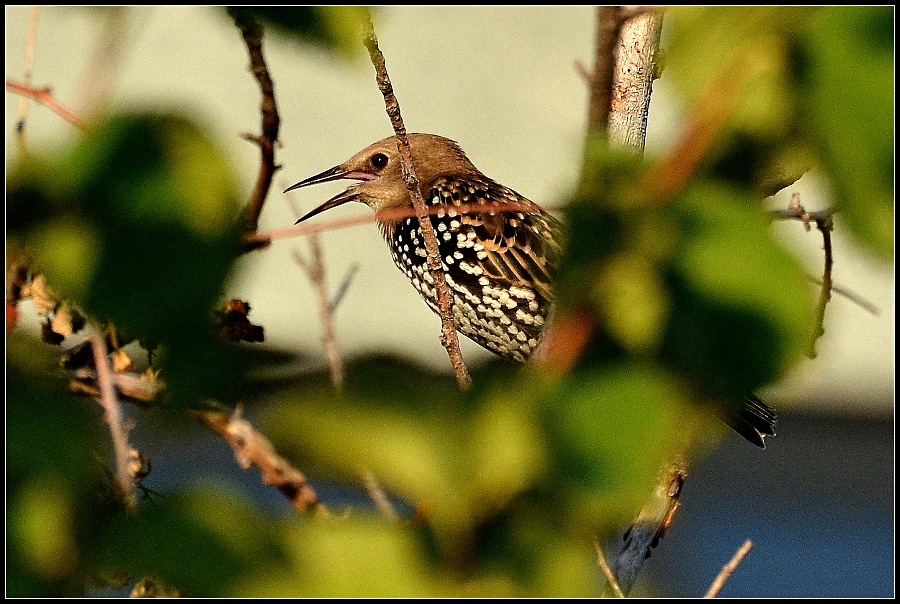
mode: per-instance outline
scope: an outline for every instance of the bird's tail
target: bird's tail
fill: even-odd
[[[730,409],[722,415],[722,420],[744,438],[758,447],[765,448],[764,437],[775,435],[774,426],[778,420],[775,409],[765,403],[755,395],[751,393],[744,397],[741,407]]]

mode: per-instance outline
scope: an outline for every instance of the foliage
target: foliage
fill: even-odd
[[[361,466],[373,471],[385,488],[416,509],[414,517],[393,523],[356,509],[346,517],[272,519],[233,495],[199,487],[126,515],[94,458],[107,447],[97,407],[64,391],[65,380],[46,346],[13,333],[7,339],[7,522],[8,594],[32,597],[81,594],[88,579],[114,585],[113,576],[148,576],[195,596],[581,596],[594,594],[600,584],[591,546],[628,522],[649,492],[658,469],[676,452],[696,450],[720,432],[701,404],[737,404],[742,394],[774,381],[804,353],[813,334],[811,291],[799,264],[769,238],[761,204],[778,166],[815,165],[829,178],[855,236],[886,257],[893,254],[893,33],[891,8],[676,8],[665,15],[671,39],[665,69],[694,104],[709,103],[718,81],[733,79],[737,101],[709,149],[684,185],[651,179],[659,168],[588,146],[586,178],[564,210],[570,238],[559,280],[560,308],[586,313],[595,328],[578,364],[562,375],[498,363],[475,370],[473,390],[459,393],[451,379],[392,358],[357,359],[348,366],[346,387],[338,393],[320,375],[289,387],[258,388],[254,404],[265,410],[263,429],[283,455],[317,478],[354,482]],[[166,384],[166,403],[175,416],[209,398],[231,403],[254,388],[242,348],[215,339],[211,314],[239,255],[237,186],[205,123],[174,109],[163,112],[101,115],[71,148],[17,161],[7,168],[7,255],[44,274],[58,293],[100,324],[115,324],[122,343],[139,337]],[[345,12],[305,8],[261,11],[258,16],[314,45],[346,52]]]

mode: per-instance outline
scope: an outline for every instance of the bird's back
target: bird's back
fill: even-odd
[[[441,175],[424,187],[426,205],[438,210],[430,219],[437,239],[442,266],[454,300],[454,318],[457,330],[484,347],[508,359],[525,362],[537,345],[552,302],[552,278],[560,257],[561,226],[555,218],[528,199],[482,175]],[[394,262],[407,276],[432,309],[437,312],[437,297],[433,279],[427,269],[427,255],[417,218],[407,218],[396,222],[382,224],[382,231],[389,245]]]

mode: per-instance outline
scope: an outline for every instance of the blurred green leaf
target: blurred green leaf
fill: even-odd
[[[303,43],[316,45],[330,50],[347,59],[361,56],[363,24],[367,18],[366,8],[357,6],[296,6],[292,7],[230,7],[227,12],[237,19],[257,19],[263,23],[271,25],[276,31],[289,36]]]
[[[687,390],[675,379],[654,367],[635,364],[616,364],[602,371],[576,372],[562,380],[542,402],[559,464],[553,476],[554,488],[566,494],[563,498],[567,523],[579,526],[578,534],[592,534],[627,522],[652,490],[656,475],[675,453],[683,449],[694,429],[689,427],[691,409],[686,403]]]
[[[7,340],[6,420],[7,558],[7,595],[14,597],[77,595],[82,592],[77,580],[82,577],[84,560],[93,543],[93,530],[104,522],[110,510],[98,505],[98,496],[102,489],[102,476],[95,452],[101,453],[104,440],[100,408],[91,400],[77,398],[66,392],[55,369],[57,361],[46,346],[13,332]]]
[[[168,373],[164,376],[177,400],[222,394],[223,383],[234,375],[238,362],[233,352],[218,344],[210,333],[209,316],[238,252],[237,220],[238,206],[233,177],[222,153],[199,125],[175,114],[125,114],[111,117],[97,124],[69,150],[36,167],[26,163],[11,178],[8,209],[15,236],[25,244],[33,262],[61,295],[70,297],[96,320],[114,322],[119,328],[147,341],[167,346]],[[33,207],[51,210],[41,216]]]
[[[835,189],[836,207],[840,209],[856,236],[884,258],[891,258],[894,250],[894,7],[830,7],[825,9],[804,33],[802,45],[801,81],[803,88],[804,109],[810,120],[807,128],[821,155],[825,169]]]
[[[441,594],[421,545],[407,525],[386,523],[383,519],[354,516],[294,527],[285,532],[284,537],[290,562],[274,568],[263,568],[260,573],[235,588],[233,594],[244,597],[369,598],[393,598],[433,597]]]
[[[123,568],[136,577],[148,574],[157,578],[164,584],[195,597],[220,596],[258,568],[284,559],[285,552],[275,523],[259,514],[247,503],[226,492],[199,489],[185,494],[175,494],[165,499],[163,503],[145,509],[138,515],[122,519],[107,530],[100,540],[99,568],[108,572]]]
[[[738,191],[716,185],[698,183],[689,187],[671,208],[679,224],[683,238],[673,261],[670,285],[673,298],[671,321],[666,335],[665,356],[679,368],[700,379],[713,394],[727,393],[737,398],[779,377],[790,362],[797,360],[808,346],[812,331],[813,307],[809,283],[802,269],[793,257],[773,242],[766,228],[766,221],[751,199],[745,199]]]

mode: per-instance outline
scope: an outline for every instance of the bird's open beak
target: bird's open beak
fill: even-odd
[[[347,179],[365,181],[373,180],[375,176],[365,172],[345,169],[341,166],[336,166],[299,182],[286,189],[284,193],[307,186],[340,179]],[[320,213],[356,199],[357,191],[351,186],[312,210],[296,221],[297,224]]]

